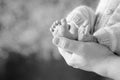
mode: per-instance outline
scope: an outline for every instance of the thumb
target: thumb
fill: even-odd
[[[67,51],[74,52],[72,53],[77,53],[80,49],[80,48],[84,46],[84,44],[83,46],[84,42],[77,41],[68,39],[69,38],[61,37],[54,37],[53,40],[53,42],[56,46],[61,48]]]

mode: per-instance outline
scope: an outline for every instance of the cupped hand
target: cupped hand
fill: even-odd
[[[119,78],[120,72],[119,68],[120,66],[120,58],[112,53],[109,49],[99,44],[91,42],[83,42],[72,40],[62,37],[55,37],[53,38],[53,42],[58,48],[60,53],[63,57],[68,65],[71,66],[75,68],[83,69],[83,70],[95,72],[103,76],[115,79],[116,80],[120,80]]]

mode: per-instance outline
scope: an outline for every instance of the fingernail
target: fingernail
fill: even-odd
[[[57,45],[59,44],[60,40],[59,38],[55,38],[54,40],[54,44]]]

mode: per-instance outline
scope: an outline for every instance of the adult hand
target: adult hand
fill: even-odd
[[[88,42],[83,42],[72,40],[62,37],[55,37],[53,38],[53,42],[58,48],[60,53],[63,57],[68,65],[72,66],[72,67],[81,69],[89,71],[92,71],[97,73],[106,77],[112,78],[116,80],[120,80],[120,76],[119,78],[120,72],[119,68],[120,66],[120,58],[112,53],[109,49],[103,46],[96,43]]]

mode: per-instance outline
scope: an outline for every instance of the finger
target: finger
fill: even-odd
[[[56,46],[66,50],[74,53],[78,53],[80,49],[80,48],[84,46],[84,42],[77,41],[68,39],[63,37],[54,37],[53,40],[53,42]]]

